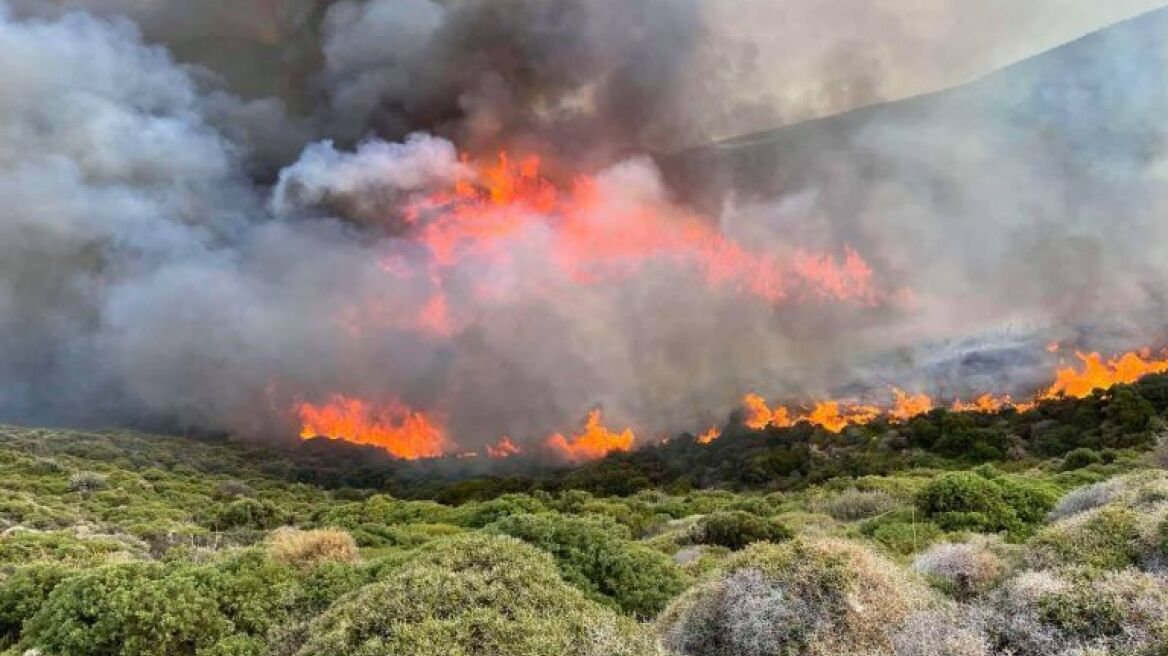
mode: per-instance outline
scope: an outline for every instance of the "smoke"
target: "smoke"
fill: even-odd
[[[596,407],[611,426],[632,426],[642,439],[719,422],[747,390],[795,398],[826,395],[858,380],[883,389],[882,378],[922,389],[1024,384],[1041,361],[1019,361],[1017,350],[1052,336],[1106,345],[1161,337],[1165,275],[1162,221],[1164,62],[1156,31],[1123,30],[1091,46],[1104,65],[1075,76],[1034,66],[957,92],[667,157],[647,157],[723,134],[837,111],[950,81],[976,64],[898,69],[926,29],[876,13],[905,32],[879,48],[849,47],[860,37],[783,39],[768,46],[757,29],[836,22],[849,5],[780,4],[824,19],[783,17],[777,5],[651,0],[264,2],[21,2],[0,6],[0,280],[0,419],[35,423],[167,425],[278,439],[295,437],[299,403],[326,403],[337,394],[426,411],[463,450],[480,450],[505,435],[524,445],[574,428]],[[969,356],[992,348],[992,365],[968,377]]]

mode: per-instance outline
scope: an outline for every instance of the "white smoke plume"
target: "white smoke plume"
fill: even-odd
[[[1022,381],[1011,348],[967,380],[955,380],[948,354],[984,350],[983,334],[1008,326],[1004,340],[1091,335],[1101,342],[1162,338],[1164,304],[1163,131],[1165,52],[1146,31],[1123,30],[1093,46],[1109,62],[1144,48],[1141,70],[1106,70],[1059,88],[1039,69],[947,96],[667,157],[647,157],[723,134],[823,114],[949,82],[977,66],[887,74],[903,57],[852,58],[845,39],[791,75],[811,86],[762,76],[771,58],[753,31],[773,15],[744,5],[736,20],[727,3],[651,0],[270,2],[47,2],[20,0],[0,7],[0,359],[0,420],[43,423],[148,425],[223,431],[250,437],[293,440],[299,428],[294,406],[340,394],[375,401],[392,399],[437,415],[460,450],[476,450],[506,434],[524,444],[574,428],[591,408],[648,438],[721,420],[747,390],[802,399],[889,376],[904,387],[1001,385]],[[501,149],[544,154],[547,176],[569,196],[576,176],[589,174],[593,196],[578,213],[528,206],[510,209],[515,228],[483,250],[447,257],[433,248],[451,213],[434,196],[482,179],[463,151],[487,160]],[[868,265],[847,268],[850,249]],[[1115,5],[1113,19],[1140,7]]]

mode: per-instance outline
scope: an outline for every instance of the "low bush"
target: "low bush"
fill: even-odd
[[[718,511],[702,517],[692,528],[690,535],[693,543],[720,546],[735,550],[739,550],[754,542],[778,542],[792,537],[791,531],[778,522],[741,511]]]
[[[987,590],[1001,577],[1005,570],[1005,563],[990,547],[984,540],[962,543],[946,543],[936,544],[913,560],[913,569],[941,583],[944,588],[958,599],[964,601]]]
[[[1062,471],[1071,471],[1084,468],[1091,465],[1103,463],[1103,458],[1101,454],[1093,449],[1089,448],[1078,448],[1068,453],[1063,459],[1061,467]]]
[[[552,555],[564,578],[596,600],[613,605],[624,612],[643,618],[653,617],[685,587],[685,577],[668,556],[647,546],[630,541],[625,527],[594,517],[577,517],[551,513],[536,515],[511,515],[491,525],[490,530],[518,538]]]
[[[329,529],[303,530],[292,528],[284,528],[275,531],[269,535],[265,542],[266,551],[273,560],[298,567],[306,567],[329,562],[352,563],[359,561],[358,547],[352,536],[345,531]]]
[[[1168,583],[1161,577],[1131,570],[1104,573],[1083,570],[1064,575],[1041,572],[1025,573],[1005,584],[990,597],[984,611],[987,615],[986,630],[1003,652],[1022,654],[1076,654],[1092,648],[1106,654],[1152,655],[1164,653],[1168,648]]]
[[[210,648],[231,632],[230,624],[221,612],[213,591],[203,588],[196,577],[189,575],[168,575],[165,566],[152,563],[129,563],[98,568],[76,575],[57,585],[38,611],[26,624],[21,644],[23,649],[37,649],[49,654],[84,654],[88,656],[144,656],[156,654],[200,653]]]
[[[288,518],[287,513],[277,505],[269,501],[262,501],[250,498],[240,498],[219,507],[213,522],[216,529],[247,528],[262,530],[272,529],[287,522]]]
[[[635,622],[585,598],[583,594],[563,582],[551,557],[513,537],[470,534],[451,538],[414,557],[384,579],[339,600],[308,626],[299,656],[318,656],[324,654],[393,654],[399,656],[492,656],[500,654],[521,654],[525,656],[649,656],[657,653],[652,637]]]
[[[1044,528],[1032,537],[1027,544],[1027,562],[1035,568],[1055,568],[1078,565],[1109,569],[1121,569],[1139,564],[1141,559],[1141,515],[1131,509],[1115,506],[1106,506],[1075,515]]]
[[[892,630],[913,612],[924,608],[930,599],[926,589],[895,565],[861,545],[839,540],[791,541],[779,545],[758,543],[733,556],[724,566],[725,575],[719,580],[693,588],[671,605],[658,621],[664,645],[683,656],[798,656],[886,652],[891,646]]]
[[[15,567],[0,575],[0,645],[13,643],[19,638],[22,626],[25,621],[35,615],[54,588],[67,577],[76,573],[75,569],[54,563],[39,563]]]
[[[74,473],[68,480],[68,487],[70,491],[83,494],[87,494],[107,488],[108,480],[106,476],[97,472],[87,471]]]
[[[853,488],[831,497],[818,504],[822,511],[840,521],[853,521],[868,518],[888,512],[902,506],[898,500],[886,492],[875,490],[866,491]]]
[[[1024,535],[1042,521],[1058,500],[1057,490],[1049,485],[1003,476],[991,479],[971,472],[953,472],[936,477],[917,494],[916,504],[926,517],[948,531],[967,530],[982,532],[1007,532],[1016,536]]]

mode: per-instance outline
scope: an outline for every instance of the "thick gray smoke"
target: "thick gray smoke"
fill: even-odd
[[[505,435],[527,443],[576,427],[590,408],[602,407],[609,426],[634,426],[643,439],[720,421],[747,390],[792,399],[824,395],[856,381],[962,394],[983,385],[1022,384],[1048,360],[1010,361],[1018,351],[1057,337],[1101,348],[1161,340],[1166,286],[1162,110],[1168,107],[1163,17],[1152,16],[1079,50],[1108,63],[1090,76],[1034,66],[937,99],[923,99],[665,158],[646,157],[746,126],[770,125],[903,93],[936,71],[905,81],[853,57],[846,48],[818,54],[815,72],[837,81],[799,95],[760,74],[770,65],[752,26],[771,15],[756,6],[740,31],[721,3],[608,0],[426,0],[236,3],[12,1],[0,11],[0,302],[0,419],[38,423],[168,425],[279,439],[296,436],[298,402],[325,403],[337,394],[424,410],[439,418],[459,449],[474,450]],[[529,204],[465,221],[452,188],[481,188],[483,176],[460,152],[489,157],[500,149],[539,154],[574,209]],[[971,377],[951,359],[986,350],[986,333],[1005,346]],[[587,191],[568,191],[583,172],[594,179]],[[847,263],[850,248],[871,267]]]

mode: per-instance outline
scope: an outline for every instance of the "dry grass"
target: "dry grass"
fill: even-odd
[[[342,530],[333,529],[303,530],[292,528],[281,528],[271,533],[265,541],[266,550],[270,557],[279,562],[300,567],[307,567],[326,562],[353,563],[359,561],[359,552],[355,541],[350,534]]]

